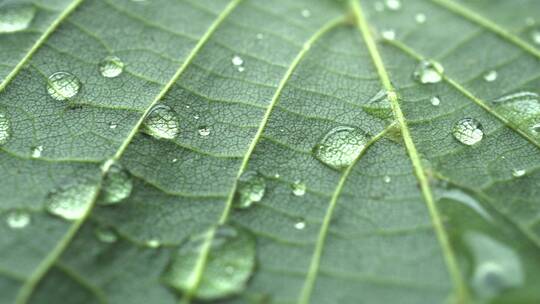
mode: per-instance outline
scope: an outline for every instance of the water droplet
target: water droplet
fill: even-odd
[[[201,234],[193,236],[186,242],[173,254],[171,262],[163,277],[163,281],[180,292],[195,291],[194,295],[197,299],[210,301],[220,299],[241,292],[254,269],[256,252],[255,241],[252,235],[242,229],[229,226],[221,226]],[[208,250],[207,262],[201,273],[198,264],[201,255],[204,250]]]
[[[256,37],[258,40],[262,40],[264,38],[264,34],[260,33],[258,33],[257,32]]]
[[[199,135],[205,137],[209,135],[210,135],[210,129],[208,127],[204,126],[202,128],[201,126],[198,130]]]
[[[177,160],[179,159],[175,158],[173,160],[172,158],[172,163],[175,163],[179,161]]]
[[[391,10],[399,10],[401,7],[401,1],[399,0],[386,0],[386,6]]]
[[[115,56],[106,56],[99,64],[99,70],[102,76],[109,78],[113,78],[118,76],[123,72],[124,64],[121,60],[121,59]]]
[[[390,183],[391,181],[391,177],[387,175],[383,177],[383,179],[385,183]]]
[[[364,149],[367,143],[367,135],[361,130],[346,126],[340,126],[333,129],[325,135],[318,145],[315,146],[314,153],[316,158],[323,163],[335,169],[342,169],[352,164]]]
[[[426,15],[422,13],[419,13],[415,15],[415,20],[418,24],[422,24],[426,22]]]
[[[498,76],[498,75],[497,71],[493,70],[492,70],[490,71],[489,71],[483,75],[484,80],[488,82],[492,82],[496,80]]]
[[[438,96],[434,96],[432,97],[431,97],[430,101],[433,106],[437,106],[439,105],[441,101],[439,97]]]
[[[112,129],[116,129],[118,125],[115,123],[111,122],[110,124],[109,122],[109,128]]]
[[[536,135],[540,133],[540,123],[535,123],[537,124],[532,125],[530,129],[531,133],[535,134]]]
[[[419,63],[414,72],[414,78],[418,81],[423,84],[434,83],[439,83],[442,79],[442,75],[445,69],[439,63],[432,61],[426,61],[424,60]]]
[[[515,169],[512,171],[512,175],[515,177],[521,177],[525,175],[526,171],[525,169]]]
[[[294,225],[294,228],[298,230],[302,230],[305,229],[306,225],[306,222],[302,219],[298,220]]]
[[[311,15],[311,11],[307,9],[303,9],[301,12],[302,17],[307,18],[309,18]]]
[[[119,203],[128,197],[131,193],[133,186],[132,180],[128,173],[118,164],[112,164],[109,168],[105,177],[103,181],[102,190],[100,197],[99,203],[103,205],[107,205]]]
[[[452,134],[457,140],[466,145],[473,145],[477,143],[482,140],[484,134],[482,126],[480,122],[473,118],[464,118],[456,122],[452,130]]]
[[[11,123],[9,118],[7,114],[0,110],[0,145],[4,144],[8,141],[11,136]]]
[[[6,222],[9,227],[13,229],[20,229],[26,227],[31,221],[31,217],[29,213],[25,211],[19,210],[13,210],[8,213],[6,218]]]
[[[395,30],[391,29],[387,29],[389,30],[383,30],[381,34],[384,39],[387,40],[395,40],[396,36],[396,34]]]
[[[237,70],[240,72],[241,72],[245,71],[245,67],[241,66],[240,67],[239,66]]]
[[[234,57],[233,55],[232,61],[233,65],[237,66],[241,66],[244,62],[242,58],[240,56],[236,55]]]
[[[493,101],[496,106],[495,110],[524,131],[529,132],[536,137],[537,133],[534,127],[539,125],[538,118],[540,115],[540,99],[537,93],[525,91],[509,94]]]
[[[35,6],[28,4],[14,4],[10,5],[0,6],[0,34],[5,33],[11,33],[27,29],[34,17],[36,12]]]
[[[47,91],[50,96],[55,100],[62,101],[73,97],[77,95],[79,91],[81,86],[81,82],[77,77],[70,73],[66,72],[57,72],[49,76],[47,84]]]
[[[80,181],[61,188],[50,193],[45,203],[46,210],[52,214],[63,218],[67,220],[77,220],[83,218],[88,212],[97,190],[97,185],[93,184],[88,181]]]
[[[530,36],[531,34],[531,39],[535,44],[540,45],[540,29],[536,29],[532,30]]]
[[[104,243],[114,243],[117,241],[118,237],[114,231],[110,228],[106,227],[99,227],[94,230],[95,234],[99,241],[103,242]]]
[[[31,153],[32,158],[39,158],[41,157],[43,150],[44,152],[44,147],[41,145],[37,146],[32,148],[32,155]]]
[[[379,90],[369,101],[362,105],[362,108],[368,113],[377,117],[381,119],[387,119],[393,116],[391,105],[389,100],[387,90]]]
[[[147,240],[145,243],[146,246],[152,248],[159,248],[157,247],[161,246],[161,242],[157,239],[149,239],[151,240]]]
[[[265,179],[257,173],[252,171],[248,171],[241,175],[237,182],[237,188],[234,202],[234,206],[238,208],[247,208],[251,206],[253,202],[257,202],[261,201],[265,193],[266,185]]]
[[[166,105],[155,105],[150,111],[146,117],[144,121],[142,131],[147,134],[157,139],[173,139],[178,135],[179,131],[179,125],[177,113],[168,106]]]
[[[291,184],[292,191],[293,195],[298,196],[302,196],[305,194],[306,190],[306,186],[302,181],[298,180],[295,181],[295,182]]]

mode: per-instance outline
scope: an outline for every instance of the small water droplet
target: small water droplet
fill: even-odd
[[[399,0],[386,0],[386,5],[388,9],[393,10],[399,10],[401,7],[401,1]]]
[[[277,180],[278,179],[280,178],[280,174],[279,173],[275,173],[274,176]]]
[[[52,214],[68,220],[77,220],[83,218],[87,213],[92,204],[97,189],[97,185],[93,184],[88,181],[80,181],[58,189],[50,193],[45,203],[45,207],[48,212]]]
[[[383,179],[385,183],[390,183],[391,181],[391,177],[387,175],[383,177]]]
[[[114,243],[117,241],[118,237],[116,233],[110,228],[106,227],[99,227],[94,230],[96,236],[98,240],[104,243]]]
[[[415,15],[415,20],[418,24],[422,24],[426,22],[426,15],[422,13],[419,13]]]
[[[306,185],[300,180],[296,180],[295,182],[291,184],[292,191],[293,195],[298,196],[302,196],[305,194],[306,190]]]
[[[201,117],[200,116],[196,114],[196,115],[193,116],[194,119],[197,120]]]
[[[298,230],[302,230],[305,229],[306,225],[306,222],[302,219],[298,220],[294,225],[294,228]]]
[[[49,76],[47,84],[47,91],[50,96],[55,100],[62,101],[73,97],[77,95],[79,91],[81,86],[81,82],[77,77],[70,73],[66,72],[57,72]]]
[[[109,123],[109,128],[112,129],[116,129],[118,125],[116,123],[112,122]]]
[[[307,9],[303,9],[301,12],[302,17],[307,18],[309,18],[311,15],[311,11]]]
[[[4,144],[8,141],[11,136],[11,123],[9,118],[7,114],[0,110],[0,145]]]
[[[515,169],[512,171],[512,175],[515,177],[521,177],[525,175],[526,171],[525,169]]]
[[[452,134],[457,140],[466,145],[473,145],[477,143],[482,140],[484,134],[482,126],[480,122],[473,118],[464,118],[456,122],[452,130]]]
[[[530,129],[531,133],[536,134],[534,135],[540,134],[540,123],[535,123],[537,124],[532,125]]]
[[[31,153],[32,158],[40,158],[42,154],[43,150],[44,152],[44,147],[41,145],[40,145],[33,148],[32,149],[32,155]]]
[[[13,229],[20,229],[26,227],[31,221],[31,217],[29,213],[25,211],[19,210],[13,210],[8,213],[6,218],[6,222],[9,227]]]
[[[441,101],[439,97],[438,96],[434,96],[432,97],[431,97],[430,101],[433,106],[437,106],[439,105]]]
[[[395,30],[391,29],[387,29],[389,30],[383,30],[381,34],[384,39],[387,40],[395,40],[396,36],[396,34]]]
[[[133,186],[132,180],[128,173],[118,164],[112,164],[109,168],[103,182],[101,196],[100,194],[101,198],[98,202],[102,205],[107,205],[119,203],[128,197],[131,193]]]
[[[266,185],[265,179],[257,173],[252,171],[248,171],[241,175],[237,182],[237,188],[235,196],[234,205],[236,208],[240,208],[242,209],[250,207],[253,203],[261,201],[265,193]]]
[[[237,66],[241,66],[244,62],[242,58],[240,56],[236,55],[234,57],[233,55],[232,61],[233,65]]]
[[[152,248],[159,248],[157,247],[161,246],[161,242],[157,239],[149,239],[151,240],[147,240],[145,243],[146,246]]]
[[[439,83],[442,79],[442,75],[445,69],[439,63],[432,61],[428,61],[424,60],[419,63],[414,72],[414,78],[418,81],[423,84],[434,83]]]
[[[176,137],[179,133],[179,125],[177,113],[168,106],[166,105],[155,105],[150,111],[144,120],[143,127],[141,131],[157,139],[172,139]]]
[[[102,76],[108,78],[113,78],[118,76],[123,72],[124,64],[121,60],[121,59],[115,56],[106,56],[99,64],[99,70]]]
[[[210,135],[210,129],[208,127],[204,126],[203,126],[198,129],[198,131],[199,135],[205,137]]]
[[[490,71],[489,71],[483,75],[484,80],[488,82],[492,82],[496,80],[498,76],[498,75],[497,71],[493,70],[492,70]]]
[[[245,67],[241,66],[240,67],[239,66],[237,70],[240,72],[244,72],[245,71]]]
[[[367,135],[361,130],[346,126],[341,126],[332,129],[323,137],[319,144],[315,146],[314,153],[316,158],[323,163],[335,169],[342,169],[352,164],[364,149],[367,143]]]
[[[262,40],[264,38],[264,34],[260,33],[258,33],[257,32],[256,37],[258,40]]]
[[[0,34],[5,33],[11,33],[27,29],[30,24],[34,18],[36,11],[35,7],[30,4],[13,4],[9,5],[5,5],[0,7]]]
[[[178,160],[179,159],[175,158],[174,159],[173,158],[171,162],[174,163],[178,162]]]
[[[533,42],[534,43],[538,45],[540,45],[540,28],[537,28],[532,30],[530,35]]]

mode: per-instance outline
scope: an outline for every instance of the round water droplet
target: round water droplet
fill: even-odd
[[[233,65],[237,66],[241,66],[244,62],[242,58],[240,56],[236,55],[234,57],[233,55],[232,61]]]
[[[306,186],[302,181],[298,180],[296,180],[291,186],[293,195],[298,196],[302,196],[305,194],[306,190]]]
[[[210,129],[208,127],[204,126],[202,128],[201,126],[198,130],[199,135],[205,137],[209,135],[210,135]]]
[[[103,227],[99,227],[95,229],[95,234],[99,241],[103,242],[104,243],[114,243],[117,241],[118,237],[114,231],[110,228]]]
[[[9,5],[0,6],[0,34],[5,33],[11,33],[27,29],[34,17],[36,12],[36,10],[34,6],[30,4],[7,4]]]
[[[45,203],[45,207],[48,212],[52,214],[68,220],[77,220],[83,218],[88,212],[94,198],[97,187],[98,186],[87,181],[81,181],[67,186],[50,193]]]
[[[387,40],[395,40],[396,36],[396,34],[395,30],[391,29],[387,29],[389,30],[383,30],[381,34],[384,39]]]
[[[435,97],[431,97],[430,101],[433,106],[437,106],[439,105],[441,101],[439,97],[437,96],[433,96]]]
[[[426,15],[422,13],[419,13],[415,15],[415,20],[418,24],[422,24],[426,22]]]
[[[525,169],[515,169],[512,171],[512,175],[515,177],[521,177],[525,175],[526,171]]]
[[[318,145],[316,145],[314,151],[315,157],[323,163],[335,169],[342,169],[352,164],[365,148],[367,143],[367,135],[361,130],[346,126],[341,126],[333,129],[325,135]]]
[[[25,211],[19,210],[13,210],[7,213],[6,222],[9,227],[13,229],[20,229],[26,227],[31,221],[31,217],[29,213]]]
[[[466,145],[473,145],[481,141],[484,134],[482,126],[480,122],[473,118],[464,118],[456,122],[452,130],[452,134],[457,140]]]
[[[538,45],[540,45],[540,28],[537,28],[532,30],[530,35],[533,42],[534,43]]]
[[[484,80],[488,82],[492,82],[496,80],[498,76],[498,75],[497,71],[493,70],[491,70],[483,75]]]
[[[387,175],[386,177],[385,175],[383,179],[385,183],[390,183],[391,181],[391,177]]]
[[[40,158],[42,154],[43,150],[44,152],[44,147],[42,145],[38,145],[40,146],[33,147],[31,151],[31,154],[32,158]]]
[[[115,165],[110,166],[108,171],[104,179],[102,186],[102,191],[100,197],[99,203],[103,205],[107,205],[119,203],[128,197],[131,193],[133,186],[132,180],[128,173],[120,166],[115,164]]]
[[[423,84],[434,83],[439,83],[442,79],[442,75],[445,69],[439,63],[431,61],[426,61],[424,60],[419,63],[414,72],[414,78],[418,81]]]
[[[303,9],[301,12],[302,17],[307,18],[309,18],[311,15],[311,11],[307,9]]]
[[[234,206],[241,209],[250,207],[253,203],[261,201],[265,193],[266,187],[266,183],[264,178],[257,173],[252,171],[248,171],[241,175],[237,182],[237,188],[234,201]]]
[[[183,293],[187,291],[195,291],[194,296],[201,300],[217,300],[240,292],[245,289],[245,285],[254,270],[256,250],[254,237],[244,230],[230,226],[221,226],[213,230],[192,237],[186,242],[173,254],[171,262],[163,277],[165,283]],[[206,266],[201,270],[198,266],[202,253],[209,246]],[[196,279],[200,274],[200,280]]]
[[[123,72],[124,64],[121,60],[121,59],[115,56],[106,56],[99,64],[99,70],[102,76],[105,77],[109,78],[113,78],[118,76]]]
[[[399,10],[401,7],[401,1],[399,0],[386,0],[386,5],[388,9],[393,10]]]
[[[306,225],[306,223],[303,219],[300,219],[294,224],[294,228],[298,230],[302,230],[305,229]]]
[[[142,131],[147,134],[157,139],[172,139],[176,137],[179,133],[179,125],[177,113],[168,106],[164,105],[155,105],[150,111],[146,117],[144,121]]]
[[[77,77],[70,73],[66,72],[57,72],[49,76],[47,84],[47,91],[50,96],[55,100],[62,101],[73,97],[77,95],[80,89],[81,85],[80,81]]]
[[[7,114],[1,110],[0,111],[0,145],[4,144],[8,141],[11,136],[11,123],[9,118]]]

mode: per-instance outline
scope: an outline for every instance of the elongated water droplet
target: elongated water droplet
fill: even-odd
[[[464,118],[456,122],[452,130],[452,134],[457,140],[466,145],[473,145],[477,143],[482,140],[484,134],[482,125],[476,119],[472,118]]]
[[[291,184],[292,191],[293,195],[298,196],[302,196],[305,194],[306,190],[306,184],[299,180],[296,180],[295,182]]]
[[[0,145],[4,144],[8,141],[11,136],[11,123],[9,118],[7,114],[0,109]]]
[[[5,33],[10,33],[20,31],[27,29],[30,24],[35,16],[36,10],[34,6],[30,4],[7,4],[9,5],[0,6],[0,34]]]
[[[341,126],[333,129],[325,135],[318,145],[315,146],[314,150],[314,154],[317,159],[323,163],[335,169],[342,169],[352,164],[355,160],[365,148],[367,143],[367,135],[361,130],[346,126]]]
[[[114,231],[110,228],[104,227],[99,227],[95,229],[95,234],[99,241],[106,243],[114,243],[117,241],[118,237]]]
[[[156,105],[149,113],[146,117],[144,121],[142,131],[147,134],[152,136],[157,139],[172,139],[176,137],[179,133],[179,123],[177,113],[168,106],[166,105]]]
[[[6,222],[9,227],[13,229],[20,229],[26,227],[31,221],[31,217],[29,213],[25,211],[19,210],[13,210],[7,213]]]
[[[229,226],[221,226],[214,230],[192,237],[186,242],[173,254],[172,261],[163,277],[165,283],[181,292],[195,291],[194,297],[207,301],[220,299],[241,292],[245,287],[246,283],[254,269],[256,252],[255,241],[251,234],[242,229]],[[198,265],[201,255],[206,249],[208,253],[207,262],[201,274]]]
[[[40,158],[44,149],[45,148],[41,145],[35,147],[33,147],[31,152],[33,153],[31,154],[32,158]]]
[[[157,239],[149,239],[151,240],[147,240],[145,243],[146,246],[152,248],[157,248],[161,246],[161,242]]]
[[[401,7],[401,1],[399,0],[386,0],[386,5],[389,10],[399,10]]]
[[[422,24],[426,22],[426,15],[422,13],[419,13],[415,15],[415,20],[418,24]]]
[[[439,97],[437,96],[433,96],[435,97],[431,97],[430,101],[433,106],[437,106],[439,105],[441,101]]]
[[[252,171],[248,171],[241,175],[237,182],[237,188],[234,201],[234,206],[241,209],[250,207],[253,203],[261,201],[265,193],[266,185],[265,179],[257,173]]]
[[[119,165],[115,164],[110,167],[104,179],[102,187],[102,191],[100,197],[99,203],[103,205],[115,204],[120,202],[127,198],[131,193],[133,186],[132,180],[128,173]]]
[[[513,176],[516,177],[520,177],[525,175],[526,171],[525,169],[514,169],[512,172]]]
[[[121,59],[115,56],[106,56],[99,64],[99,70],[102,76],[105,77],[109,78],[113,78],[118,76],[123,72],[124,64],[121,60]]]
[[[498,76],[498,75],[497,71],[493,70],[489,71],[490,72],[485,73],[483,77],[485,81],[490,82],[492,82],[496,80]]]
[[[203,126],[198,129],[198,131],[199,135],[205,137],[209,135],[210,135],[210,129],[208,127],[204,126]]]
[[[62,101],[73,97],[77,95],[79,91],[81,86],[81,82],[77,77],[70,73],[66,72],[57,72],[49,76],[47,84],[47,91],[50,96],[55,100]]]
[[[61,188],[50,193],[47,200],[46,199],[45,207],[48,212],[52,214],[68,220],[77,220],[83,218],[87,213],[91,205],[98,187],[89,181],[80,181]]]
[[[444,69],[441,64],[433,61],[428,61],[424,60],[419,63],[414,72],[414,78],[418,81],[423,84],[433,83],[437,83],[442,80],[442,76]]]

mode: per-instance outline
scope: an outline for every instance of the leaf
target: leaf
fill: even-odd
[[[222,303],[530,303],[540,302],[540,191],[540,98],[540,44],[540,2],[532,0],[508,1],[420,0],[416,1],[260,0],[0,0],[0,231],[0,303],[193,303],[201,299]],[[220,237],[231,224],[240,237]]]

